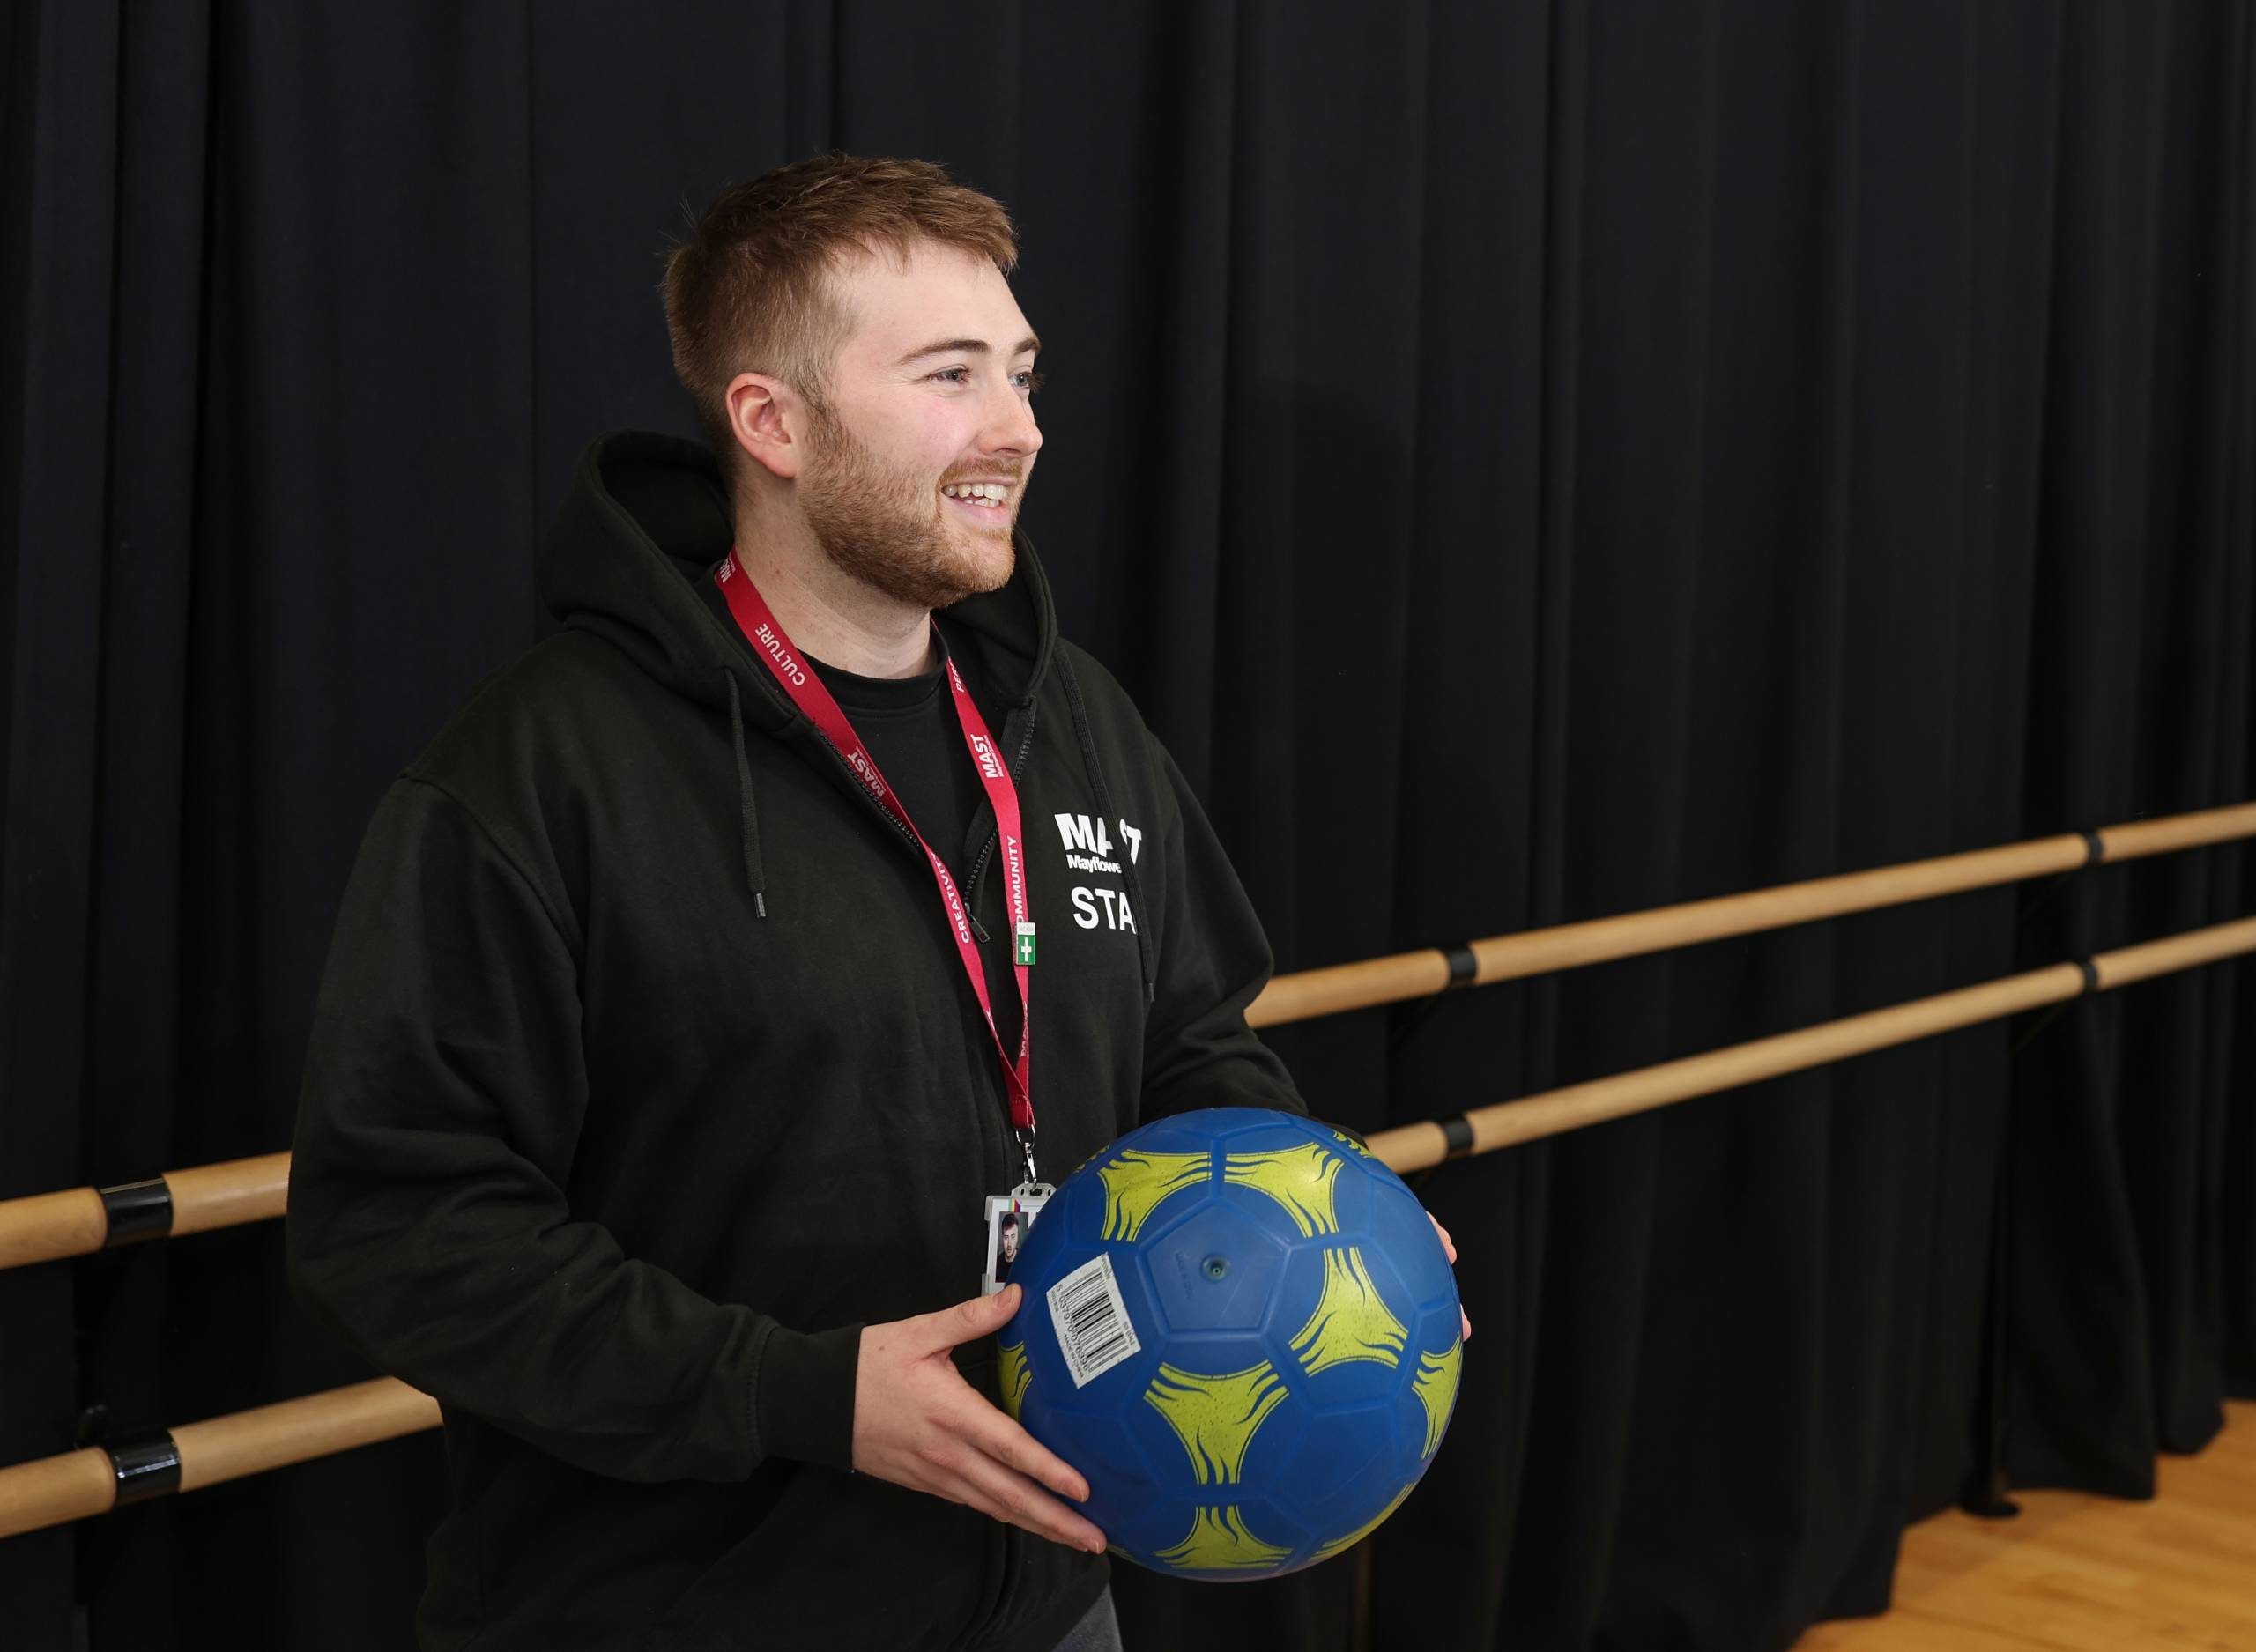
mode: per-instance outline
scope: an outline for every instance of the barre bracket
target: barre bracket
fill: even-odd
[[[174,1204],[169,1186],[163,1176],[98,1189],[108,1217],[108,1226],[102,1247],[105,1250],[170,1235],[174,1221]]]
[[[111,1459],[116,1484],[115,1507],[136,1504],[177,1493],[180,1488],[182,1464],[177,1445],[170,1431],[158,1426],[125,1431],[101,1444]]]

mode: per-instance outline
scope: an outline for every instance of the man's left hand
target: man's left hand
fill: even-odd
[[[1458,1253],[1447,1230],[1428,1211],[1429,1218],[1440,1239],[1448,1260],[1453,1267],[1458,1261]],[[1468,1341],[1471,1334],[1469,1320],[1460,1305],[1461,1338]]]

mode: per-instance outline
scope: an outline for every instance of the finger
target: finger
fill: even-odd
[[[1429,1211],[1429,1219],[1433,1225],[1443,1246],[1447,1259],[1453,1266],[1458,1259],[1458,1254],[1449,1233]]]
[[[1074,1501],[1086,1501],[1090,1493],[1086,1478],[1025,1430],[973,1391],[973,1404],[955,1426],[966,1443],[1014,1471]]]
[[[987,1500],[987,1511],[996,1517],[1066,1545],[1091,1552],[1102,1552],[1106,1544],[1102,1534],[1092,1522],[1073,1512],[1033,1480],[968,1446],[954,1470],[968,1489]]]
[[[968,1481],[956,1480],[940,1493],[951,1500],[974,1508],[998,1522],[1015,1526],[1041,1538],[1091,1553],[1103,1553],[1109,1545],[1093,1525],[1085,1531],[1069,1529],[1054,1529],[1034,1519]]]
[[[1460,1311],[1461,1323],[1461,1340],[1469,1340],[1470,1335],[1470,1328],[1469,1318],[1461,1308]]]
[[[919,1318],[922,1345],[928,1351],[954,1347],[999,1331],[1016,1311],[1021,1295],[1020,1287],[1013,1283],[994,1294],[977,1296]]]

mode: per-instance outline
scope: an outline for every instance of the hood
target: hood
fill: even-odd
[[[696,703],[720,707],[741,694],[745,721],[776,733],[804,721],[777,685],[749,658],[694,589],[731,547],[733,530],[717,463],[703,445],[653,432],[618,431],[597,438],[582,454],[568,496],[538,549],[536,580],[542,600],[563,626],[603,635],[651,677]],[[1015,532],[1016,567],[1004,588],[943,610],[953,646],[974,648],[990,693],[1006,708],[1031,702],[1050,669],[1058,638],[1051,589],[1023,530]]]

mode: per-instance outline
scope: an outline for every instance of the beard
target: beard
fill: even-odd
[[[950,522],[938,491],[908,470],[887,467],[826,407],[810,407],[811,426],[817,439],[810,463],[797,485],[804,515],[819,546],[835,567],[900,603],[928,611],[947,607],[969,596],[999,589],[1013,574],[1016,553],[1008,527],[1016,512],[998,512],[999,531],[986,533]]]

